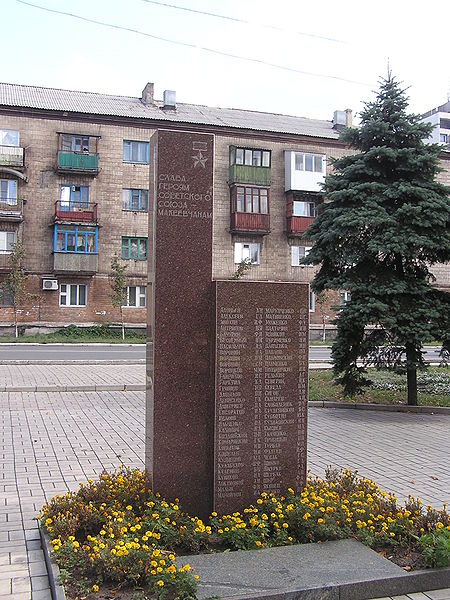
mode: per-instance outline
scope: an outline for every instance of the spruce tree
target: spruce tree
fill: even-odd
[[[389,74],[382,82],[375,101],[366,103],[361,115],[361,127],[344,129],[340,138],[357,152],[333,161],[333,173],[326,178],[324,187],[325,203],[306,235],[316,243],[304,262],[321,265],[311,287],[317,292],[340,289],[350,291],[352,299],[340,309],[337,318],[337,337],[331,350],[335,377],[344,387],[344,392],[351,395],[358,393],[369,383],[366,366],[404,370],[407,376],[408,404],[417,405],[417,370],[426,367],[422,351],[422,343],[433,340],[443,340],[442,354],[448,359],[450,348],[450,295],[434,286],[430,266],[450,260],[450,188],[436,181],[442,147],[423,142],[431,134],[432,126],[419,121],[421,116],[407,113],[408,97],[396,79]]]

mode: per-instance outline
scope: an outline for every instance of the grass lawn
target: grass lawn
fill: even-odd
[[[374,369],[368,369],[369,376],[373,383],[363,394],[352,398],[343,396],[342,386],[333,384],[332,370],[328,369],[322,370],[311,370],[309,376],[309,400],[316,401],[336,401],[354,403],[401,404],[407,404],[406,383],[406,375],[400,375],[386,371],[378,371]],[[450,367],[431,367],[425,371],[418,373],[418,405],[450,406]]]
[[[0,337],[0,343],[38,343],[42,344],[59,343],[112,343],[145,344],[146,340],[146,333],[139,334],[131,332],[125,332],[125,340],[122,339],[121,330],[120,326],[113,328],[107,325],[102,325],[87,327],[78,327],[71,325],[60,329],[53,333],[45,334],[38,334],[30,336],[21,336],[17,338],[10,336],[4,336]]]

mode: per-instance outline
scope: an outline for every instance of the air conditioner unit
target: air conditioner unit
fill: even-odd
[[[58,280],[54,279],[43,279],[42,284],[42,289],[45,290],[57,290],[58,288]]]

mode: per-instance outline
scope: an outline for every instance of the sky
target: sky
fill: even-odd
[[[147,81],[155,83],[155,98],[162,99],[164,90],[176,90],[177,102],[253,110],[331,120],[334,111],[351,108],[356,115],[365,102],[373,100],[381,77],[386,77],[389,68],[408,90],[411,112],[422,113],[446,102],[450,92],[450,63],[448,55],[450,0],[436,0],[420,3],[403,0],[343,0],[339,2],[328,0],[165,0],[35,0],[2,0],[2,55],[0,81],[4,82],[139,97]],[[42,10],[36,6],[72,14],[82,18]],[[191,11],[210,12],[226,18],[210,16]],[[90,22],[85,19],[106,23],[113,27]],[[244,61],[220,53],[250,59]]]

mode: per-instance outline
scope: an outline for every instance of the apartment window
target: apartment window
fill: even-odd
[[[293,216],[315,217],[315,202],[309,202],[294,200],[293,203],[293,213],[292,211]]]
[[[232,189],[233,212],[241,212],[263,214],[268,214],[268,188],[261,188],[242,186],[237,186]]]
[[[6,284],[0,284],[0,307],[10,307],[14,305],[14,300],[12,292],[10,287]]]
[[[316,172],[323,173],[324,169],[324,156],[305,153],[295,153],[295,170],[301,171]]]
[[[19,145],[19,132],[12,130],[4,130],[0,129],[0,145],[18,147]]]
[[[9,254],[13,251],[13,247],[16,242],[17,238],[16,232],[8,232],[0,231],[0,254]]]
[[[17,205],[17,180],[12,180],[0,179],[0,201],[7,204],[12,205]]]
[[[251,264],[259,264],[260,244],[258,243],[241,243],[236,242],[234,245],[234,260],[235,264],[239,264],[244,260],[251,262]]]
[[[60,209],[63,210],[69,211],[75,208],[87,207],[89,203],[89,186],[75,185],[61,185],[60,190]]]
[[[78,152],[89,153],[89,136],[77,135],[61,134],[61,150],[64,152]]]
[[[351,301],[351,294],[349,291],[341,290],[339,296],[339,304],[342,306]]]
[[[127,286],[125,289],[126,296],[126,300],[124,306],[129,307],[146,307],[146,286]]]
[[[125,162],[144,163],[149,164],[149,142],[132,141],[124,140],[123,143],[123,161]]]
[[[69,226],[55,225],[54,232],[54,243],[53,248],[54,252],[71,253],[97,253],[97,241],[98,232],[97,228],[89,228],[75,225],[73,226]]]
[[[450,136],[446,134],[440,134],[440,142],[445,143],[446,143],[450,142]]]
[[[127,260],[147,260],[147,238],[127,237],[122,237],[121,258]]]
[[[148,212],[148,190],[138,189],[122,189],[122,210],[127,211],[137,211]]]
[[[306,266],[301,264],[301,260],[307,256],[311,249],[311,247],[305,246],[291,246],[291,266]]]
[[[60,286],[59,305],[69,307],[85,307],[87,304],[87,286],[84,284],[65,284],[61,283]]]
[[[316,300],[314,292],[310,291],[309,296],[309,312],[315,312],[315,300]]]
[[[270,167],[271,163],[271,151],[258,149],[244,148],[239,148],[232,146],[230,148],[230,165],[240,165]]]

